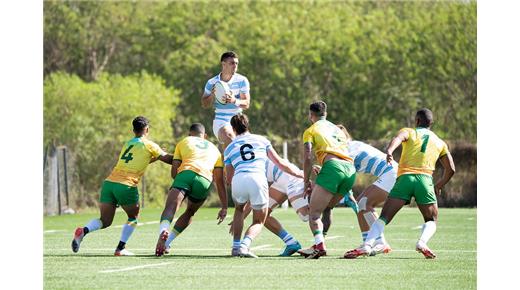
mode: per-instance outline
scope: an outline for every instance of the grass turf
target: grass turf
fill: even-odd
[[[44,217],[44,289],[269,289],[476,289],[476,255],[476,209],[440,209],[437,233],[428,244],[437,255],[437,260],[427,260],[415,250],[415,243],[420,234],[422,218],[417,208],[404,208],[385,229],[386,237],[394,251],[387,255],[351,260],[340,259],[345,251],[361,244],[361,236],[353,212],[347,208],[334,208],[334,221],[327,238],[328,255],[317,260],[305,260],[297,254],[286,258],[276,257],[284,245],[280,239],[264,228],[259,237],[253,241],[252,249],[261,259],[230,258],[231,237],[225,224],[216,225],[216,216],[218,209],[204,208],[195,215],[193,223],[172,244],[172,254],[158,258],[153,255],[158,234],[159,209],[142,209],[138,227],[128,242],[127,249],[136,253],[135,257],[114,257],[113,253],[121,235],[121,226],[126,220],[126,216],[119,208],[111,228],[90,233],[84,240],[78,253],[73,254],[69,246],[76,226],[83,226],[91,219],[97,217],[97,213]],[[299,240],[303,247],[309,247],[314,241],[307,224],[300,221],[292,209],[285,210],[277,209],[274,214],[281,222],[286,230]],[[229,210],[227,222],[231,219],[233,210]],[[244,225],[250,225],[250,216]]]

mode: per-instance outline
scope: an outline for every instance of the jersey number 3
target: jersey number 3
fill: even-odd
[[[243,150],[246,148],[251,149],[253,149],[253,146],[249,144],[245,144],[240,147],[240,152],[242,159],[243,160],[245,161],[254,159],[255,157],[255,155],[253,151],[251,150],[247,151]]]
[[[125,160],[125,163],[127,163],[132,160],[133,160],[133,153],[128,152],[133,148],[134,145],[130,145],[124,152],[122,156],[121,155],[121,160]]]

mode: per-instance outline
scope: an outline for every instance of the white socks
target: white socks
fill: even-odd
[[[371,226],[371,228],[367,235],[367,236],[366,240],[364,244],[373,247],[377,238],[378,238],[382,235],[384,231],[385,224],[381,219],[377,219]]]
[[[89,231],[89,233],[100,229],[102,227],[102,223],[100,219],[94,219],[90,221],[85,227],[87,227]]]
[[[427,244],[427,243],[432,236],[433,236],[436,231],[436,225],[435,221],[429,221],[424,224],[423,223],[422,232],[419,241],[425,244]]]

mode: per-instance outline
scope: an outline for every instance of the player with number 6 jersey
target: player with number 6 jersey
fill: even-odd
[[[231,118],[231,125],[237,137],[228,145],[224,152],[224,164],[226,165],[227,183],[231,182],[232,192],[232,196],[235,203],[235,211],[233,221],[233,240],[232,255],[236,256],[257,258],[250,250],[250,246],[252,241],[260,232],[267,216],[269,200],[268,197],[268,184],[266,176],[266,163],[268,159],[274,162],[279,168],[288,173],[298,177],[303,177],[300,171],[295,169],[288,161],[281,158],[279,156],[266,138],[249,132],[249,121],[246,115],[242,114],[237,114]],[[242,241],[240,240],[243,228],[243,218],[244,206],[249,200],[253,213],[253,222],[246,232]]]
[[[149,163],[159,160],[169,164],[172,163],[173,156],[165,152],[156,144],[147,138],[149,131],[149,121],[145,117],[139,116],[132,121],[135,137],[125,143],[119,155],[118,162],[113,170],[103,183],[101,190],[99,207],[100,209],[100,218],[91,220],[87,225],[76,229],[72,243],[72,248],[73,252],[78,252],[81,242],[85,235],[91,232],[109,227],[112,223],[116,211],[116,207],[120,205],[127,214],[128,218],[127,222],[123,227],[120,241],[114,253],[117,256],[134,255],[124,248],[126,244],[137,225],[137,220],[139,212],[139,196],[137,186]]]
[[[419,209],[423,216],[425,223],[423,224],[421,236],[416,244],[416,250],[421,253],[428,259],[432,259],[436,257],[426,244],[436,231],[438,211],[436,195],[440,193],[442,188],[451,178],[455,172],[455,167],[451,155],[445,142],[429,129],[433,121],[433,114],[429,109],[423,108],[416,113],[416,128],[403,128],[392,140],[386,150],[388,163],[393,161],[393,152],[402,143],[402,152],[398,168],[398,176],[395,184],[390,192],[381,212],[381,216],[372,225],[364,244],[358,248],[346,252],[344,258],[355,258],[359,256],[365,256],[372,252],[376,238],[384,232],[384,228],[393,218],[398,211],[414,197]],[[442,176],[434,185],[432,175],[435,169],[435,164],[438,159],[444,169]]]

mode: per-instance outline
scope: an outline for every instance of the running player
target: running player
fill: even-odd
[[[172,165],[172,155],[166,153],[155,143],[146,138],[149,132],[149,122],[145,117],[139,116],[132,121],[135,137],[124,144],[117,163],[111,174],[104,181],[101,189],[99,206],[100,212],[100,218],[91,220],[88,224],[83,227],[79,227],[75,230],[74,237],[72,241],[72,248],[73,252],[78,252],[82,240],[88,233],[109,227],[112,223],[117,206],[120,205],[127,214],[128,218],[127,222],[123,227],[120,241],[113,255],[120,256],[134,255],[124,247],[137,225],[139,210],[139,203],[138,184],[146,169],[149,163],[156,161],[157,159]]]
[[[232,256],[236,256],[257,258],[257,256],[250,251],[250,246],[253,239],[260,233],[267,216],[269,200],[268,199],[268,184],[266,176],[266,162],[269,158],[276,165],[284,171],[298,177],[302,177],[300,170],[295,170],[288,161],[279,157],[269,141],[265,137],[258,135],[249,133],[249,121],[246,115],[242,114],[237,114],[231,118],[231,125],[237,137],[229,144],[224,153],[224,162],[226,166],[227,182],[232,184],[232,195],[235,205],[235,211],[233,221],[233,239]],[[244,206],[249,200],[253,213],[253,222],[246,231],[243,239],[240,240],[243,228],[243,218]]]
[[[224,146],[223,151],[235,136],[229,122],[232,116],[249,108],[250,100],[250,88],[248,79],[243,75],[236,73],[239,62],[238,55],[234,52],[230,51],[222,54],[221,59],[222,69],[220,73],[206,82],[205,88],[201,100],[203,108],[208,108],[213,104],[215,108],[215,117],[213,121],[213,132],[219,141]],[[213,87],[218,80],[227,82],[232,92],[227,98],[226,104],[220,104],[214,101],[215,97]]]
[[[309,118],[312,124],[303,134],[304,152],[304,170],[305,196],[310,195],[310,204],[309,202],[310,214],[309,225],[315,239],[315,244],[311,249],[299,250],[299,253],[307,258],[316,259],[327,254],[323,234],[323,225],[320,217],[324,209],[330,204],[335,204],[349,193],[354,183],[356,174],[352,158],[349,156],[347,139],[344,133],[334,124],[326,120],[327,112],[327,105],[322,100],[311,104],[309,108]],[[314,187],[311,186],[310,176],[312,169],[312,152],[314,149],[318,162],[323,166],[316,179]]]
[[[433,113],[428,109],[421,109],[416,114],[416,128],[404,128],[400,130],[397,136],[393,138],[386,150],[388,163],[393,161],[393,152],[399,145],[403,145],[398,172],[398,178],[384,205],[379,219],[373,223],[365,241],[363,245],[353,250],[347,251],[343,257],[352,258],[369,255],[374,245],[376,238],[384,232],[385,225],[389,223],[398,211],[414,197],[425,222],[422,228],[422,232],[415,249],[427,258],[432,259],[436,257],[426,244],[435,232],[438,213],[436,194],[440,194],[443,187],[451,178],[455,172],[455,167],[446,143],[430,130],[433,120]],[[435,168],[435,164],[438,159],[444,169],[442,177],[434,185],[432,175]]]
[[[213,180],[215,181],[221,204],[221,209],[217,216],[219,225],[227,215],[227,197],[224,184],[222,156],[217,147],[213,144],[205,139],[205,127],[199,123],[193,123],[189,130],[189,136],[180,141],[177,145],[175,149],[171,171],[171,175],[174,180],[161,216],[159,230],[159,238],[157,243],[155,252],[156,256],[162,256],[169,247],[170,243],[184,230],[191,224],[192,218],[209,195],[209,190]],[[183,214],[180,216],[173,227],[173,231],[170,233],[170,226],[176,212],[185,198],[188,198],[187,207]]]
[[[357,173],[369,174],[378,178],[375,182],[364,190],[357,198],[357,202],[359,209],[357,214],[359,227],[360,227],[363,242],[365,242],[370,226],[377,220],[378,216],[374,208],[378,204],[383,203],[394,185],[397,177],[397,171],[398,165],[394,160],[388,165],[385,154],[379,150],[363,142],[353,140],[347,130],[342,124],[336,125],[341,129],[346,136],[348,141],[348,151],[350,155],[354,160],[354,164]],[[389,253],[392,249],[387,243],[382,233],[376,240],[372,254],[381,253]],[[327,207],[323,214],[324,232],[330,228],[332,212],[331,211],[333,207]]]
[[[304,186],[303,179],[291,175],[281,170],[271,161],[267,159],[267,180],[269,184],[269,205],[268,214],[264,226],[270,231],[281,239],[287,245],[278,256],[290,256],[295,253],[301,248],[301,244],[289,233],[283,227],[277,219],[271,215],[272,211],[278,206],[283,203],[289,198],[291,205],[299,217],[304,222],[308,222],[309,216],[308,200],[303,198]],[[244,220],[250,212],[250,207],[248,203],[244,211]],[[296,171],[301,171],[297,166],[291,163]],[[230,231],[232,234],[232,226]]]

